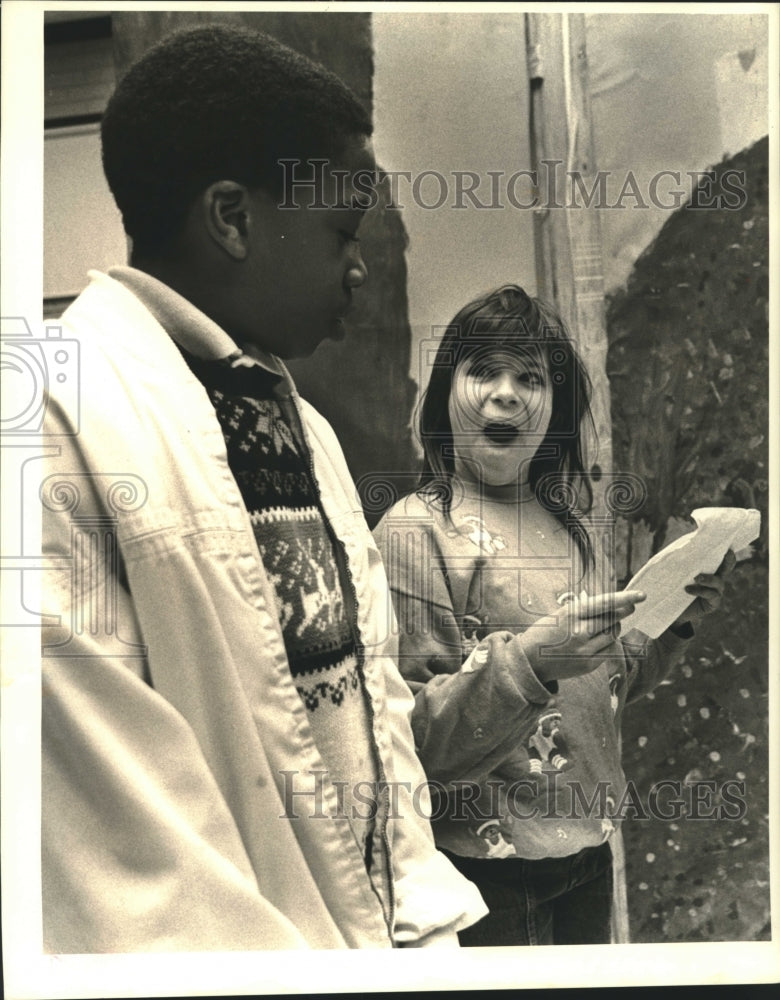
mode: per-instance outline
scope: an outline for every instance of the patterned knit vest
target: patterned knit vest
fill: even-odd
[[[344,556],[322,508],[311,459],[290,400],[276,394],[283,380],[259,365],[222,361],[201,361],[181,350],[190,368],[208,392],[223,432],[229,465],[249,513],[262,561],[275,590],[279,617],[291,673],[308,715],[314,741],[337,792],[339,821],[349,824],[362,853],[373,885],[384,905],[388,899],[386,861],[382,844],[385,816],[376,794],[380,771],[372,727],[372,712],[356,647],[355,599]]]

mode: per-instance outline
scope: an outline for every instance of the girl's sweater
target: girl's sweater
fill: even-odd
[[[400,667],[416,698],[413,725],[417,750],[437,798],[434,827],[438,845],[463,856],[539,858],[570,855],[608,839],[622,813],[632,815],[620,759],[619,728],[624,704],[651,690],[666,676],[686,642],[669,631],[653,642],[637,630],[618,640],[592,673],[543,685],[513,637],[584,590],[591,595],[614,590],[603,548],[595,538],[596,566],[583,575],[578,551],[567,529],[551,519],[539,521],[536,503],[501,502],[462,486],[456,488],[449,518],[430,499],[411,495],[391,509],[374,532],[384,559],[399,622]]]

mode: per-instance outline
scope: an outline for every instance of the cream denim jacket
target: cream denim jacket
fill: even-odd
[[[346,552],[358,602],[358,622],[378,752],[393,795],[387,840],[394,881],[388,917],[371,887],[360,851],[338,806],[288,668],[272,584],[265,574],[248,515],[227,463],[223,435],[205,391],[191,374],[170,336],[201,357],[222,357],[236,348],[224,332],[165,285],[130,269],[117,269],[115,277],[91,273],[91,283],[61,319],[63,344],[80,359],[78,393],[50,384],[41,488],[46,575],[42,669],[42,838],[44,947],[49,953],[387,947],[447,940],[487,912],[479,895],[435,849],[425,810],[430,808],[408,721],[413,700],[395,666],[391,604],[380,557],[365,522],[342,452],[328,423],[291,390],[309,446],[325,511]],[[148,307],[128,288],[136,282]]]

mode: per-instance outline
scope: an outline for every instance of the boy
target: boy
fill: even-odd
[[[309,355],[325,337],[340,336],[352,294],[367,278],[356,234],[364,210],[357,195],[374,170],[370,120],[349,90],[333,75],[262,34],[210,25],[169,37],[132,66],[109,103],[102,125],[104,170],[132,242],[131,266],[98,275],[62,318],[63,331],[80,342],[81,415],[51,393],[48,431],[60,445],[42,486],[44,549],[67,569],[50,574],[47,608],[61,623],[43,631],[43,860],[44,947],[51,952],[376,947],[448,943],[486,911],[479,896],[433,847],[408,720],[410,698],[385,648],[387,584],[339,447],[328,424],[299,398],[281,359]],[[313,184],[284,192],[279,159],[327,161],[312,172]]]

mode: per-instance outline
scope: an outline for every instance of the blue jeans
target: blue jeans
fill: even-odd
[[[515,858],[491,859],[462,857],[443,851],[462,874],[477,885],[489,910],[488,914],[474,925],[459,933],[459,943],[465,947],[611,943],[612,857],[609,842],[597,847],[585,849],[570,857],[533,860]]]

